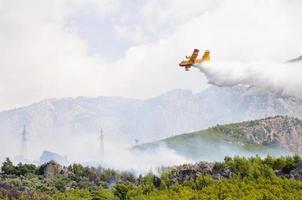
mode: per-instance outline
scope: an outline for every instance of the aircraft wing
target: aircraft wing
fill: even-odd
[[[189,62],[192,62],[193,63],[198,56],[199,52],[199,50],[198,49],[194,49],[194,50],[189,60]]]

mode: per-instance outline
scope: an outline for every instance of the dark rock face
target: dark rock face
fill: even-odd
[[[232,173],[232,171],[230,169],[222,167],[218,167],[217,165],[214,165],[212,172],[212,174],[213,178],[218,179],[227,178],[231,177]]]
[[[68,172],[67,168],[66,168],[54,161],[50,161],[44,164],[40,167],[40,171],[44,173],[42,174],[46,177],[50,177],[51,178],[55,176],[62,175],[67,175],[68,173]]]
[[[183,182],[186,180],[194,179],[198,176],[204,174],[208,174],[213,176],[213,178],[217,179],[226,178],[231,176],[231,170],[228,169],[223,167],[218,167],[213,163],[203,161],[196,164],[187,164],[176,167],[176,169],[174,173],[172,173],[172,181],[175,182]]]
[[[297,180],[302,181],[302,160],[296,167],[295,169],[291,170],[290,174],[290,178],[296,179]]]

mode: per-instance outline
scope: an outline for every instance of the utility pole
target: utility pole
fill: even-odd
[[[100,161],[103,162],[104,160],[104,135],[102,127],[100,130],[100,139],[99,137],[100,141]]]
[[[26,125],[24,125],[23,128],[21,135],[21,154],[25,159],[27,156],[27,136]]]

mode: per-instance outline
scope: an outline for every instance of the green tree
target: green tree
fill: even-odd
[[[24,164],[20,163],[15,167],[15,171],[16,175],[20,176],[21,175],[23,176],[29,174],[35,174],[36,170],[37,169],[35,165],[31,164]]]
[[[129,185],[122,183],[117,184],[114,188],[114,195],[116,196],[121,200],[127,200],[129,199],[127,195],[127,194],[130,189]]]
[[[15,166],[13,164],[9,158],[5,158],[7,159],[3,162],[1,169],[1,171],[3,174],[10,175],[15,174],[16,172]]]
[[[114,195],[111,190],[102,188],[99,189],[99,190],[92,192],[92,200],[117,200],[117,199]]]

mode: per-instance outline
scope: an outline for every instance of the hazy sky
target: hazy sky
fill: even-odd
[[[248,62],[265,60],[279,62],[302,55],[302,0],[187,0],[176,0],[172,1],[164,0],[55,0],[0,0],[0,110],[8,109],[38,101],[45,98],[55,98],[70,96],[85,96],[114,95],[138,98],[145,98],[157,95],[170,89],[183,88],[199,91],[205,87],[207,81],[196,69],[186,73],[178,67],[178,62],[194,48],[211,50],[212,60],[219,61],[233,61]]]

